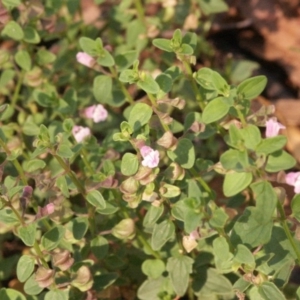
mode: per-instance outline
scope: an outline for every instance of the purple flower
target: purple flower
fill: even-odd
[[[280,123],[273,119],[269,119],[271,120],[266,121],[266,137],[274,137],[278,135],[280,129],[285,129],[286,127]]]
[[[107,119],[108,113],[104,106],[100,104],[96,105],[95,105],[87,107],[84,111],[85,116],[90,119],[93,119],[94,123],[98,123]]]
[[[143,146],[140,150],[142,157],[144,158],[142,162],[142,165],[146,167],[153,168],[157,167],[159,163],[159,153],[157,150],[153,150],[151,147],[147,146]]]
[[[88,54],[84,52],[78,52],[76,56],[77,61],[83,65],[87,66],[88,67],[92,67],[95,62],[95,59]]]
[[[287,174],[285,178],[287,184],[294,186],[294,192],[296,193],[300,193],[300,172],[291,172]]]
[[[72,130],[72,133],[75,139],[78,143],[82,142],[85,138],[91,135],[91,132],[89,128],[75,125]]]

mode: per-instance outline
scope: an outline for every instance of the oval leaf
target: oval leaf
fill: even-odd
[[[252,181],[252,173],[240,172],[242,173],[229,173],[225,175],[225,179],[223,184],[223,188],[224,194],[226,197],[230,197],[235,195],[244,190]]]

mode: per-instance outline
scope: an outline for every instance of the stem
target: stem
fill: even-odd
[[[134,4],[137,11],[137,15],[139,20],[143,23],[145,23],[145,19],[144,10],[142,4],[140,0],[134,0]]]
[[[182,61],[185,68],[188,74],[189,79],[192,85],[192,88],[197,100],[202,111],[204,110],[204,105],[203,100],[196,83],[193,77],[192,69],[191,69],[190,65],[186,62],[184,58],[183,57]]]
[[[194,179],[198,181],[204,189],[205,191],[211,195],[212,195],[212,191],[208,184],[203,180],[201,176],[198,175],[196,169],[195,171],[194,167],[189,170],[190,172],[194,177]]]
[[[12,106],[15,107],[15,105],[19,96],[19,94],[23,81],[24,75],[24,71],[22,71],[19,76],[17,84],[11,101]]]
[[[116,79],[122,91],[126,97],[128,102],[131,104],[135,103],[134,102],[134,100],[131,95],[130,95],[123,82],[120,81],[118,77],[117,72],[114,68],[110,67],[109,68],[109,69],[114,78]]]
[[[277,202],[277,208],[280,214],[280,218],[283,228],[288,239],[297,257],[298,263],[299,266],[300,264],[300,251],[297,246],[293,237],[288,226],[286,219],[285,213],[283,208],[279,200]]]
[[[89,171],[91,174],[91,176],[94,172],[94,171],[89,162],[87,158],[87,153],[85,149],[83,147],[80,152],[80,156],[82,159],[86,167]]]
[[[150,100],[153,107],[157,108],[157,104],[155,99],[153,95],[148,93],[147,94],[147,95]],[[163,128],[165,132],[170,131],[169,126],[163,122],[163,121],[157,113],[157,115]]]
[[[244,117],[244,116],[240,110],[236,107],[235,108],[238,114],[238,116],[241,121],[244,128],[247,127],[247,123]]]

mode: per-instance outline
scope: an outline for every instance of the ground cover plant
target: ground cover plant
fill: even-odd
[[[229,9],[223,0],[165,1],[93,1],[101,10],[101,17],[90,25],[83,22],[83,11],[79,0],[41,1],[3,0],[1,9],[2,21],[0,60],[0,121],[1,194],[0,227],[1,238],[0,275],[1,282],[0,299],[150,299],[300,299],[300,289],[288,282],[293,268],[300,263],[299,225],[300,217],[300,173],[295,170],[296,161],[284,148],[288,139],[279,132],[285,127],[274,118],[274,106],[265,106],[253,111],[251,103],[265,88],[268,79],[262,75],[250,77],[249,64],[235,62],[235,68],[216,71],[213,64],[214,50],[205,38],[215,14]],[[295,189],[290,211],[283,208],[288,185]]]

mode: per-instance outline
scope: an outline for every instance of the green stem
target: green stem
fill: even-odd
[[[137,11],[137,15],[139,20],[143,23],[145,23],[145,18],[143,6],[140,0],[134,0],[134,4]]]
[[[297,257],[298,263],[299,266],[300,264],[300,250],[297,246],[293,237],[288,226],[286,219],[285,213],[283,208],[279,200],[277,202],[277,208],[279,212],[282,225],[286,235]]]
[[[239,110],[236,106],[235,108],[238,114],[238,116],[242,123],[242,125],[244,128],[247,127],[247,123],[244,117],[244,116],[240,110],[240,108]]]
[[[19,76],[17,84],[15,88],[15,89],[11,102],[12,106],[15,107],[15,105],[18,99],[20,91],[23,81],[24,75],[24,71],[22,71]]]
[[[88,155],[86,150],[83,147],[80,152],[80,155],[86,167],[89,171],[91,175],[95,172],[94,171],[89,162],[87,158],[87,154]]]
[[[157,108],[157,104],[155,99],[153,95],[149,93],[147,93],[149,100],[150,100],[153,107]],[[162,119],[161,119],[159,115],[157,115],[163,128],[165,132],[170,131],[170,129],[168,125],[164,123]]]
[[[189,170],[192,175],[193,175],[194,179],[198,181],[204,189],[205,191],[211,195],[212,195],[212,191],[208,184],[206,183],[193,167]]]
[[[117,81],[122,91],[126,97],[127,101],[131,104],[135,103],[134,102],[134,100],[131,95],[130,95],[123,82],[120,81],[118,77],[117,72],[114,68],[110,67],[109,68],[109,69],[112,75]]]
[[[20,177],[23,184],[26,185],[27,185],[27,179],[23,170],[18,160],[16,159],[11,160],[11,161],[19,174]],[[3,140],[0,137],[0,145],[5,151],[8,156],[11,155],[11,152]]]
[[[188,74],[189,79],[192,85],[192,88],[195,95],[196,99],[197,100],[202,111],[203,111],[205,106],[203,102],[203,100],[198,87],[196,83],[194,78],[193,77],[193,73],[191,68],[188,62],[183,58],[182,57],[182,61],[185,68]]]

